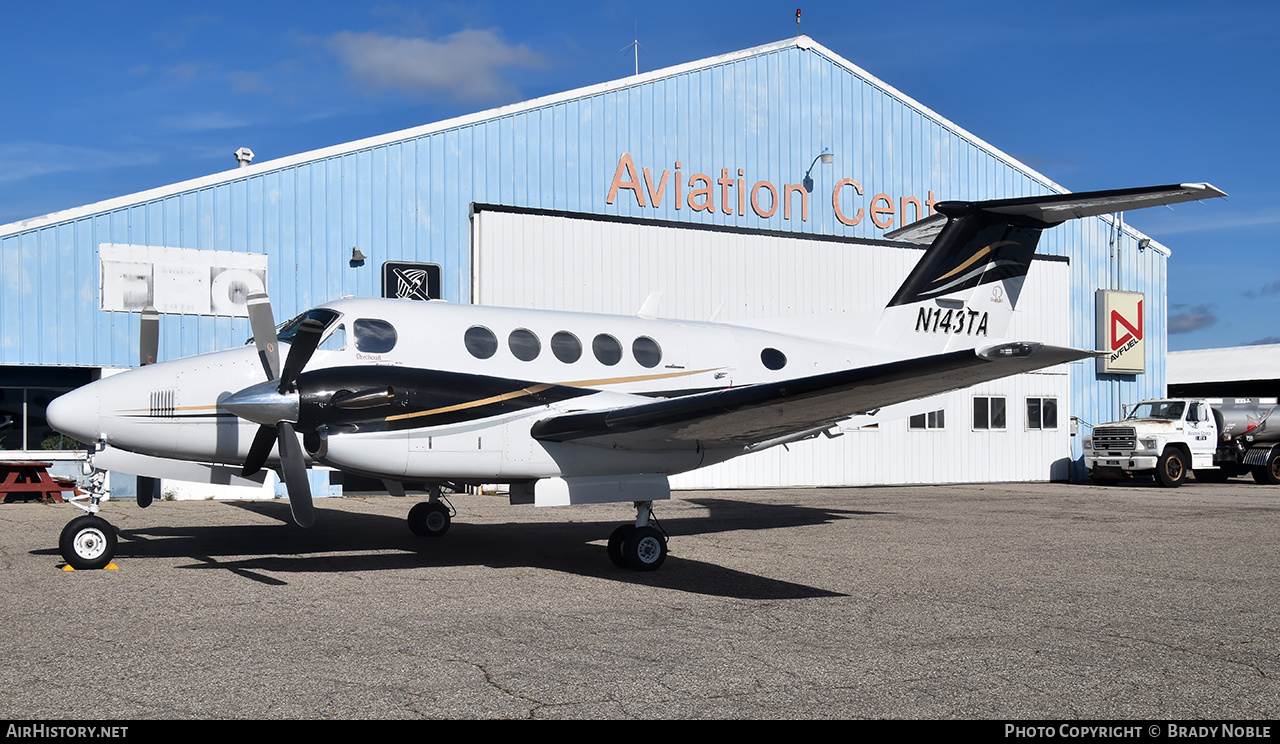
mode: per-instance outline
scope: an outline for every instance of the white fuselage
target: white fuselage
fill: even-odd
[[[314,459],[340,469],[386,479],[512,480],[625,473],[677,473],[723,460],[743,451],[706,451],[696,446],[647,452],[535,440],[529,428],[550,413],[610,409],[664,397],[812,375],[892,360],[893,353],[804,337],[802,325],[794,335],[721,324],[608,315],[374,299],[344,299],[320,306],[337,314],[304,372],[342,367],[356,379],[384,367],[456,373],[511,382],[509,392],[455,398],[429,410],[381,418],[378,426],[331,435]],[[49,408],[49,420],[61,431],[85,442],[103,441],[115,448],[153,457],[227,464],[243,463],[259,425],[230,414],[218,405],[229,396],[267,379],[254,345],[155,364],[103,379],[60,398]],[[501,405],[547,386],[575,389],[572,397],[517,409]],[[281,355],[290,348],[282,338]]]

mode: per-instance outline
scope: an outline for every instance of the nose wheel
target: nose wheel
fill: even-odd
[[[94,515],[84,515],[73,520],[66,525],[61,534],[59,543],[61,555],[68,565],[77,570],[92,569],[102,569],[112,562],[117,545],[117,537],[115,529],[105,520]]]

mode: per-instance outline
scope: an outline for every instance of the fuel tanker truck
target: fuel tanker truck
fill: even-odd
[[[1085,462],[1094,483],[1111,484],[1128,475],[1152,475],[1165,487],[1178,487],[1192,471],[1199,481],[1222,482],[1230,477],[1250,473],[1259,484],[1280,485],[1280,413],[1271,421],[1277,407],[1276,399],[1237,398],[1233,399],[1165,399],[1144,401],[1138,404],[1120,421],[1097,425],[1083,443]]]

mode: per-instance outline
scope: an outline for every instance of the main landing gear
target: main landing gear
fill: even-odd
[[[651,501],[635,502],[637,513],[635,524],[626,524],[619,527],[613,532],[608,541],[608,554],[611,561],[618,567],[642,571],[652,571],[658,569],[665,560],[668,552],[668,536],[658,528],[649,524],[653,518]]]
[[[653,515],[651,500],[634,503],[637,514],[635,523],[622,525],[613,532],[608,541],[608,556],[616,566],[641,571],[654,571],[662,565],[668,555],[668,536],[662,531]],[[428,537],[439,537],[444,535],[450,527],[453,510],[446,500],[442,498],[438,487],[432,487],[429,501],[417,503],[409,512],[407,519],[410,530],[416,535]]]
[[[443,536],[448,530],[451,524],[452,510],[446,499],[441,498],[440,486],[432,486],[429,491],[430,496],[429,501],[416,504],[410,511],[407,519],[410,530],[415,534],[420,536],[437,537]]]

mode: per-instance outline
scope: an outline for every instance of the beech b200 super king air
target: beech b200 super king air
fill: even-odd
[[[90,444],[88,513],[66,525],[60,551],[73,568],[103,567],[115,555],[115,530],[97,515],[105,470],[138,474],[138,505],[149,505],[162,478],[221,483],[262,481],[264,467],[277,470],[285,484],[295,521],[304,528],[314,521],[308,463],[382,480],[395,493],[407,482],[432,484],[430,499],[413,507],[407,520],[414,533],[439,537],[448,529],[452,513],[440,498],[440,485],[508,483],[512,502],[542,505],[633,502],[637,518],[613,531],[607,553],[617,565],[653,571],[667,555],[667,537],[650,519],[653,500],[670,498],[668,476],[821,434],[845,419],[951,390],[1092,356],[1094,352],[1003,338],[1042,231],[1070,219],[1225,195],[1208,184],[1179,185],[977,202],[941,202],[933,215],[885,237],[930,245],[883,311],[878,326],[863,332],[850,321],[839,341],[818,338],[800,317],[790,333],[739,325],[383,299],[343,299],[315,307],[277,329],[265,294],[249,298],[252,346],[152,364],[91,383],[51,402],[46,417],[55,430]]]

